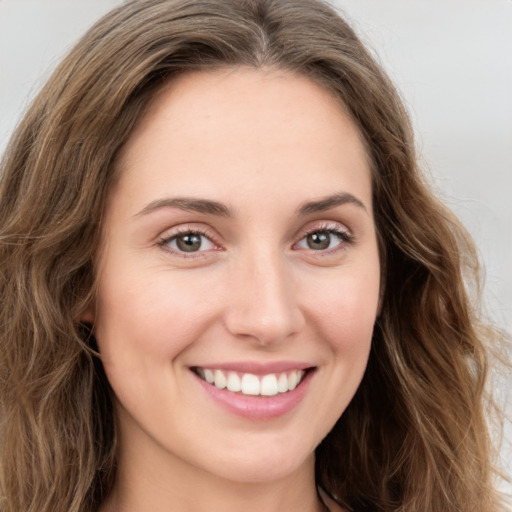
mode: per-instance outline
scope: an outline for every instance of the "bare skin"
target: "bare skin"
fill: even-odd
[[[239,68],[182,75],[162,89],[124,148],[119,163],[121,176],[109,198],[102,251],[98,261],[99,285],[97,300],[84,319],[93,323],[107,376],[116,396],[120,433],[118,478],[113,492],[101,510],[121,512],[221,512],[325,512],[326,508],[316,490],[313,451],[344,411],[356,391],[365,370],[379,304],[380,269],[373,215],[370,170],[358,130],[336,98],[308,79],[282,71]],[[233,379],[255,374],[261,391],[268,382],[271,395],[254,396],[247,391],[222,390],[218,380],[232,374]],[[279,393],[272,387],[284,372],[289,387]],[[211,370],[217,376],[212,384],[204,377]],[[331,512],[342,510],[333,502],[328,501]]]

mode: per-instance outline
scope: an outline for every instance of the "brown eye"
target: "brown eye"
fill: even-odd
[[[185,235],[181,235],[176,238],[176,244],[178,249],[184,252],[194,252],[200,249],[202,244],[201,235],[195,234],[187,234]]]
[[[323,250],[329,248],[333,234],[323,231],[320,232],[316,232],[308,235],[307,234],[306,241],[308,248],[315,250]]]
[[[308,233],[296,244],[296,248],[317,251],[324,251],[338,248],[346,244],[350,244],[352,241],[352,236],[346,231],[337,227],[320,229]]]
[[[213,249],[215,245],[208,237],[201,233],[195,232],[186,232],[172,236],[161,244],[166,246],[175,252],[180,253],[188,253],[201,252]]]

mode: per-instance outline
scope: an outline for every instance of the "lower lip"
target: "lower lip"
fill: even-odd
[[[282,416],[293,410],[301,401],[304,397],[306,393],[314,371],[310,370],[304,376],[300,383],[294,390],[272,396],[252,396],[231,392],[225,389],[220,389],[202,379],[194,373],[196,380],[205,392],[219,405],[228,411],[241,417],[253,420],[271,420]]]

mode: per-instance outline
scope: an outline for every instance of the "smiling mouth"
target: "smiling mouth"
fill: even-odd
[[[260,376],[249,373],[242,373],[231,371],[225,371],[218,369],[212,369],[197,367],[191,368],[197,376],[209,384],[219,389],[250,396],[273,396],[286,393],[295,389],[300,383],[309,370],[298,369],[279,373],[272,373]]]

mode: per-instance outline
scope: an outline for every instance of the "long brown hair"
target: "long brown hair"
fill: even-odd
[[[116,157],[155,92],[170,78],[185,71],[231,66],[276,67],[306,76],[332,91],[345,104],[364,137],[372,165],[374,206],[383,270],[382,310],[377,322],[367,371],[352,403],[317,450],[316,482],[348,510],[418,512],[465,511],[486,512],[499,510],[491,486],[490,448],[484,408],[488,337],[484,335],[464,284],[477,275],[476,255],[468,236],[450,213],[431,195],[419,171],[409,119],[389,79],[345,22],[326,4],[313,0],[131,0],[111,12],[91,28],[60,65],[31,106],[11,140],[1,165],[0,206],[0,321],[1,483],[3,512],[83,512],[95,510],[112,488],[116,475],[116,430],[112,395],[89,327],[79,322],[95,291],[94,259],[99,247],[103,210],[114,176]]]

